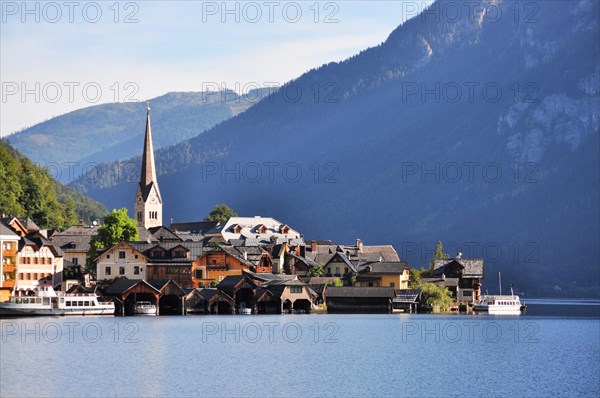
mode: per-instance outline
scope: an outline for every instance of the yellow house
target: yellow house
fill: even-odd
[[[409,263],[397,261],[399,262],[373,262],[361,265],[359,268],[354,286],[363,287],[367,287],[371,286],[376,287],[393,287],[397,289],[408,289],[408,285],[410,274],[408,264]]]

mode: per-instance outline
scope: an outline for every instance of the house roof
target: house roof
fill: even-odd
[[[215,228],[220,223],[212,221],[198,221],[194,222],[184,222],[172,223],[169,227],[170,230],[179,235],[179,233],[185,233],[197,235],[203,235],[209,231]]]
[[[459,278],[421,278],[421,284],[430,283],[431,283],[442,286],[450,287],[454,287],[458,286],[459,280]]]
[[[318,285],[322,284],[326,285],[330,283],[334,283],[336,279],[340,279],[336,277],[311,277],[308,283],[310,285]]]
[[[275,219],[270,217],[263,217],[258,216],[254,217],[232,217],[225,223],[220,224],[207,233],[212,234],[220,234],[225,240],[246,238],[247,239],[257,239],[266,243],[270,243],[272,235],[282,242],[290,239],[299,241],[302,240],[300,233],[290,228],[286,234],[281,232],[281,227],[286,225]],[[239,232],[234,232],[233,228],[238,226]]]
[[[328,286],[326,294],[328,298],[343,297],[371,297],[390,298],[395,297],[395,289],[392,287],[340,287]]]
[[[0,222],[0,235],[2,239],[11,240],[16,240],[20,239],[20,235],[16,234],[11,227],[10,227],[2,222]]]
[[[402,303],[413,303],[418,302],[422,292],[420,289],[405,289],[401,290],[397,290],[396,295],[393,299],[393,302]]]
[[[408,270],[408,262],[403,262],[396,261],[392,262],[371,262],[360,265],[358,272],[360,273],[375,274],[403,274],[405,270]]]
[[[160,293],[159,289],[157,289],[153,286],[147,282],[143,280],[136,280],[124,278],[119,278],[114,281],[109,287],[105,289],[105,294],[110,295],[122,295],[135,286],[141,283],[147,285],[148,288],[155,291],[156,293]]]
[[[171,230],[166,227],[162,226],[156,226],[158,227],[147,228],[151,235],[157,240],[161,242],[166,241],[181,241],[182,239],[171,231]]]
[[[444,272],[446,267],[453,263],[457,263],[463,267],[463,278],[483,278],[484,270],[484,260],[480,258],[476,259],[456,258],[454,259],[441,259],[435,260],[434,265],[434,276],[441,276]]]

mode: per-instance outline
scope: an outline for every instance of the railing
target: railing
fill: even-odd
[[[17,252],[15,249],[6,249],[2,251],[4,257],[12,256],[16,256]]]

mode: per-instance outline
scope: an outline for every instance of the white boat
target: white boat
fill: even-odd
[[[473,308],[473,310],[479,312],[487,312],[491,314],[519,315],[522,311],[523,306],[521,304],[519,296],[512,294],[514,295],[486,295],[482,296],[478,303]]]
[[[252,312],[251,308],[241,307],[243,308],[240,308],[238,312],[240,313],[238,314],[245,314],[247,315],[252,313]]]
[[[85,294],[71,294],[60,292],[57,293],[50,285],[43,285],[34,290],[34,296],[15,296],[11,297],[9,302],[0,303],[0,316],[13,316],[74,315],[113,315],[115,311],[115,307],[113,302],[107,302],[99,301],[97,295],[93,293]]]
[[[156,315],[157,310],[155,305],[153,304],[149,301],[138,301],[136,305],[135,312],[135,314],[142,315]]]
[[[499,272],[499,287],[500,295],[483,295],[478,302],[473,308],[473,311],[480,312],[485,312],[498,315],[502,314],[509,315],[519,315],[525,310],[526,306],[521,304],[519,296],[515,295],[511,285],[511,295],[502,295],[501,276]]]
[[[113,302],[109,301],[99,301],[97,295],[93,293],[85,293],[81,294],[59,294],[58,299],[58,308],[64,312],[64,315],[114,315],[115,311],[115,306]]]
[[[0,303],[0,316],[34,316],[63,315],[63,311],[57,308],[57,295],[53,288],[49,286],[41,286],[34,290],[34,296],[12,296],[9,301]]]

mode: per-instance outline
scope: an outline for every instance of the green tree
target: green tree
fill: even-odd
[[[222,222],[226,222],[229,218],[233,217],[237,217],[237,214],[230,208],[225,204],[216,204],[206,218],[204,218],[204,221]]]
[[[444,259],[448,259],[450,258],[448,254],[443,251],[443,245],[441,241],[437,241],[435,249],[433,258],[429,265],[429,270],[421,273],[422,278],[423,277],[432,277],[433,275],[435,263],[436,260]]]
[[[421,273],[419,270],[415,269],[410,269],[410,273],[408,287],[412,289],[416,289],[419,288],[421,279]]]
[[[316,265],[312,267],[311,267],[308,272],[307,275],[311,277],[320,277],[323,275],[324,271],[324,265]]]
[[[443,286],[439,286],[432,283],[426,283],[419,286],[422,291],[425,299],[425,305],[430,311],[433,310],[434,306],[439,306],[440,311],[444,312],[447,311],[450,306],[453,302],[452,294],[447,288]]]
[[[104,223],[98,229],[97,234],[93,236],[90,242],[90,249],[87,256],[86,265],[89,271],[93,272],[94,264],[94,260],[97,256],[99,248],[108,248],[121,241],[137,241],[139,236],[136,221],[129,217],[126,208],[117,210],[115,209],[104,218]]]
[[[339,287],[343,287],[344,285],[342,281],[339,277],[336,277],[333,282],[328,282],[327,285],[332,286]]]

